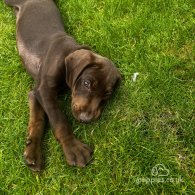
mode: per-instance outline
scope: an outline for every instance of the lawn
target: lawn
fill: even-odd
[[[123,76],[120,86],[105,107],[100,119],[90,124],[81,124],[74,119],[70,110],[70,93],[60,98],[60,104],[72,125],[75,135],[86,143],[94,146],[94,161],[84,169],[71,167],[66,164],[61,148],[55,139],[49,126],[44,138],[44,144],[45,170],[39,174],[31,172],[26,166],[23,159],[23,153],[29,114],[27,94],[33,86],[33,82],[23,67],[16,48],[15,33],[15,17],[13,11],[0,2],[0,194],[35,194],[39,195],[72,194],[194,194],[195,190],[195,44],[194,40],[195,26],[195,8],[193,0],[103,0],[96,1],[92,0],[58,0],[57,4],[60,10],[67,32],[73,36],[80,44],[87,44],[96,52],[111,59],[116,65]],[[140,73],[137,80],[133,83],[132,76],[136,72]]]

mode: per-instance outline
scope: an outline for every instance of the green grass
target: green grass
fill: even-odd
[[[77,1],[61,0],[56,2],[60,9],[68,33],[75,37],[79,43],[89,45],[98,53],[112,59],[123,75],[123,79],[119,88],[106,106],[100,119],[94,123],[86,125],[78,123],[72,116],[70,109],[70,94],[64,97],[67,103],[63,103],[62,106],[72,126],[77,137],[86,143],[95,145],[94,162],[84,169],[74,168],[67,166],[61,148],[55,140],[49,128],[44,138],[44,150],[46,165],[45,170],[40,174],[33,173],[25,166],[23,155],[28,117],[28,105],[27,96],[28,92],[33,86],[33,81],[27,74],[22,66],[17,53],[15,37],[15,18],[12,10],[0,2],[0,194],[99,194],[193,194],[195,190],[195,68],[194,58],[195,54],[194,34],[195,30],[195,9],[193,0],[102,0],[98,1],[88,0]],[[156,164],[162,164],[170,171],[168,176],[152,176],[151,171]],[[131,77],[135,71],[140,73],[137,82],[132,82]],[[157,179],[161,179],[160,183]]]

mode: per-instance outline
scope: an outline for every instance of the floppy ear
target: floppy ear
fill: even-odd
[[[76,81],[79,76],[87,66],[91,65],[93,63],[94,59],[93,53],[91,51],[83,49],[79,49],[81,50],[76,50],[76,51],[68,55],[65,59],[66,78],[66,82],[69,87],[72,88],[74,85]]]

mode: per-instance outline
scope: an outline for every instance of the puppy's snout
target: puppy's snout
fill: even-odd
[[[92,116],[90,115],[86,112],[81,112],[79,115],[79,120],[84,123],[87,123],[91,121],[92,120]]]
[[[84,123],[88,123],[95,120],[99,117],[101,112],[101,108],[99,102],[100,101],[95,100],[91,101],[93,100],[88,101],[90,100],[83,98],[77,98],[79,97],[72,99],[72,112],[75,118],[79,121]]]

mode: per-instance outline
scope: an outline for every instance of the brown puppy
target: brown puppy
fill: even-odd
[[[72,92],[72,112],[76,119],[82,122],[89,122],[99,117],[101,113],[101,106],[102,101],[108,98],[112,92],[118,80],[120,80],[120,74],[109,59],[105,58],[94,53],[85,46],[81,46],[71,37],[65,33],[58,9],[52,0],[5,0],[6,5],[14,7],[16,17],[16,34],[18,51],[25,67],[28,72],[36,82],[36,86],[34,90],[29,93],[30,117],[29,121],[28,134],[24,155],[27,164],[32,170],[37,171],[41,170],[43,164],[41,148],[41,140],[44,129],[45,114],[47,115],[52,126],[54,134],[56,138],[62,146],[68,164],[83,167],[89,162],[92,151],[89,147],[75,138],[67,121],[64,115],[60,110],[57,101],[57,96],[60,89],[65,87],[66,83]]]

